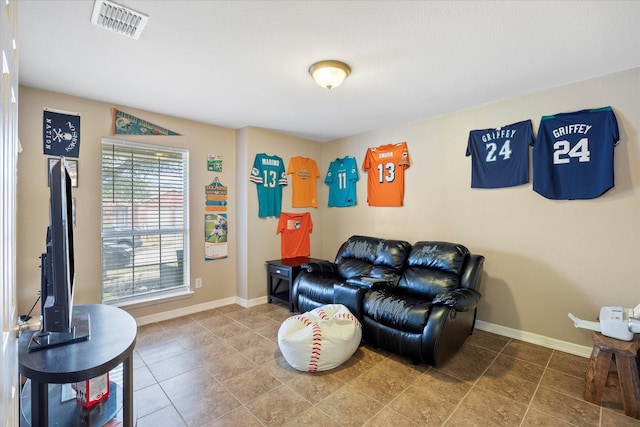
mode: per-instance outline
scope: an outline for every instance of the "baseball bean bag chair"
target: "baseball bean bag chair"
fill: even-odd
[[[357,349],[361,341],[362,335],[361,324],[343,304],[330,304],[322,306],[300,315],[291,316],[283,322],[278,332],[278,342],[280,350],[289,364],[297,370],[309,372],[325,371],[336,367],[348,360]]]

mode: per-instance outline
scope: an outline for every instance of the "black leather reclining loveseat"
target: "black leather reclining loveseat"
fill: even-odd
[[[457,351],[474,329],[477,304],[481,296],[478,290],[483,268],[484,256],[471,254],[467,248],[459,244],[435,241],[423,241],[413,244],[398,240],[388,240],[364,236],[353,236],[341,245],[334,262],[327,261],[307,263],[294,281],[292,293],[294,307],[300,312],[305,312],[326,304],[337,303],[346,305],[363,325],[363,339],[374,346],[387,349],[412,359],[416,363],[440,365]]]

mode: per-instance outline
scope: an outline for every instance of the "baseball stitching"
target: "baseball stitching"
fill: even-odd
[[[329,319],[328,315],[325,312],[322,308],[319,308],[317,311],[317,313],[321,320],[328,321]]]
[[[312,348],[311,352],[310,359],[307,371],[310,372],[317,372],[319,365],[321,353],[322,339],[322,332],[320,327],[317,322],[312,322],[312,337],[313,335],[312,344]]]
[[[312,347],[307,372],[318,372],[322,348],[322,331],[318,322],[312,322],[307,316],[296,315],[298,316],[292,316],[291,319],[300,321],[307,327],[311,326],[312,330]],[[361,329],[361,325],[358,319],[351,313],[347,312],[348,313],[338,313],[333,316],[333,318],[350,320]],[[327,321],[329,318],[325,311],[319,308],[316,312],[321,320]]]
[[[349,312],[350,313],[339,313],[334,316],[336,318],[349,320],[353,322],[357,325],[357,327],[361,329],[361,325],[359,321],[354,315]]]

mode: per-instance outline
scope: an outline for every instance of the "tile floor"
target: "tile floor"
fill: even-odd
[[[412,365],[408,360],[381,350],[362,345],[350,360],[334,370],[313,374],[296,371],[287,364],[277,346],[277,332],[282,321],[291,315],[283,305],[266,304],[248,309],[233,305],[140,327],[136,346],[134,380],[139,427],[188,426],[425,426],[640,426],[640,421],[624,416],[618,390],[611,388],[606,391],[602,407],[591,404],[581,398],[587,359],[481,331],[475,331],[452,360],[437,369],[424,365]]]

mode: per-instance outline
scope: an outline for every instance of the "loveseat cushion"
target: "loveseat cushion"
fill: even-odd
[[[387,240],[378,238],[356,235],[349,238],[341,247],[337,254],[335,263],[339,274],[345,279],[356,276],[368,276],[383,279],[396,285],[403,267],[411,246],[408,242],[397,240]]]
[[[467,257],[470,253],[468,249],[464,246],[459,244],[439,241],[423,241],[413,244],[407,260],[407,266],[419,266],[432,268],[459,275],[464,267]]]
[[[333,289],[334,285],[342,283],[341,278],[334,274],[316,274],[303,272],[298,276],[296,285],[297,287],[296,294],[303,295],[313,301],[325,304],[333,303]]]
[[[408,295],[402,294],[400,289],[396,288],[387,288],[383,289],[373,290],[366,293],[363,300],[363,316],[367,316],[379,323],[397,330],[416,333],[422,333],[427,321],[432,306],[431,302]]]
[[[302,265],[302,268],[311,273],[336,273],[336,268],[335,264],[329,261],[325,260],[321,260],[319,261],[311,261],[306,263]]]
[[[399,287],[405,289],[407,293],[426,299],[430,301],[438,294],[450,292],[460,286],[460,277],[469,257],[469,251],[466,247],[454,243],[434,241],[422,241],[413,245],[409,254],[403,274],[399,281]]]

